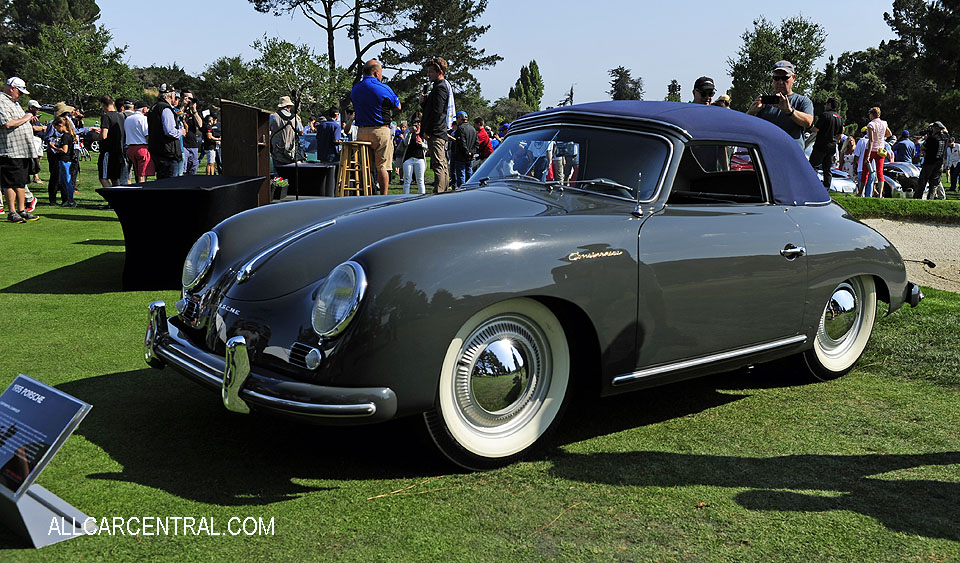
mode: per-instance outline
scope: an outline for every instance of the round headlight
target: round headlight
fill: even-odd
[[[212,265],[218,250],[218,239],[216,234],[212,231],[206,233],[200,237],[190,250],[185,260],[182,273],[182,284],[185,289],[190,289],[196,286],[203,278],[207,273]]]
[[[330,274],[319,289],[317,301],[312,315],[312,325],[316,333],[322,337],[334,337],[342,331],[353,317],[363,297],[367,284],[363,268],[357,262],[349,261],[341,264],[332,270]]]

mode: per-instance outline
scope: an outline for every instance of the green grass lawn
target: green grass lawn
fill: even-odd
[[[120,224],[95,192],[95,163],[84,163],[78,209],[38,207],[39,222],[0,225],[7,251],[0,260],[0,387],[23,372],[93,404],[93,410],[44,472],[38,483],[94,517],[207,517],[222,535],[103,535],[77,538],[37,551],[22,549],[18,539],[0,530],[3,560],[407,560],[541,560],[547,558],[652,560],[949,561],[960,557],[960,295],[929,289],[922,305],[878,320],[873,339],[859,368],[837,382],[813,384],[782,363],[576,405],[547,449],[530,460],[485,473],[464,474],[444,465],[422,438],[415,420],[367,428],[315,428],[265,417],[234,415],[224,410],[218,397],[168,369],[148,369],[141,358],[147,302],[178,299],[178,291],[120,292],[124,245]],[[226,527],[231,517],[273,520],[273,535],[229,536]]]

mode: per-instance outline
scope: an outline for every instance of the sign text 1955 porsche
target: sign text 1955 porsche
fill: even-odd
[[[526,452],[555,427],[575,384],[608,395],[790,356],[807,365],[814,376],[829,380],[850,371],[866,349],[880,300],[883,314],[923,299],[918,287],[908,281],[900,254],[882,235],[853,219],[831,199],[791,138],[769,122],[724,108],[664,102],[604,102],[555,109],[525,116],[460,191],[425,196],[322,199],[262,207],[233,216],[200,238],[184,262],[182,298],[169,318],[162,302],[151,303],[144,355],[151,366],[169,365],[198,381],[220,390],[225,407],[235,412],[267,411],[329,424],[368,423],[419,415],[439,449],[454,462],[471,469],[508,463]],[[733,154],[749,154],[751,166],[730,165]]]

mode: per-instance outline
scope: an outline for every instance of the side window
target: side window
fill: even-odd
[[[753,204],[766,202],[767,198],[760,172],[755,164],[758,160],[756,151],[751,148],[722,143],[698,143],[689,145],[684,150],[673,187],[667,203],[672,204],[739,203]]]

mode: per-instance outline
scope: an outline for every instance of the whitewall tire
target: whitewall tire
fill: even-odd
[[[844,281],[836,286],[822,312],[812,349],[803,353],[804,359],[810,371],[819,380],[829,380],[837,378],[847,373],[856,365],[863,353],[871,335],[876,316],[877,304],[877,297],[874,279],[869,276],[861,276]]]
[[[546,306],[532,299],[518,298],[501,302],[485,308],[468,319],[452,339],[442,364],[435,408],[424,415],[427,429],[440,451],[454,463],[471,470],[482,470],[511,463],[528,451],[556,425],[565,406],[570,374],[570,355],[566,337],[560,321]]]

